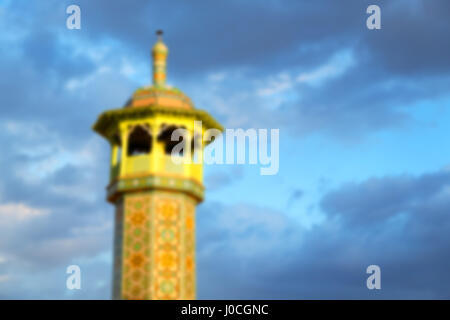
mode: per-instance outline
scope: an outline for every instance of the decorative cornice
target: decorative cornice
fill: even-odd
[[[150,106],[131,108],[124,108],[109,110],[101,113],[96,122],[93,126],[92,129],[110,141],[110,138],[111,129],[115,129],[118,127],[118,123],[125,120],[132,120],[145,118],[158,115],[168,115],[189,117],[193,117],[198,120],[202,120],[202,125],[207,129],[214,128],[223,131],[224,129],[221,124],[216,121],[209,113],[203,110],[197,109],[173,108],[169,108],[157,105],[148,105]]]
[[[113,203],[121,193],[146,190],[167,190],[187,193],[193,197],[199,202],[203,201],[204,197],[204,186],[195,180],[183,178],[157,175],[148,175],[144,176],[123,178],[113,181],[107,188],[107,200]]]

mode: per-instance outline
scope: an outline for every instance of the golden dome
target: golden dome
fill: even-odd
[[[153,107],[175,108],[186,109],[194,109],[194,106],[190,98],[186,95],[180,90],[176,88],[172,87],[165,87],[149,86],[147,87],[143,87],[136,90],[125,106],[125,108],[132,107]]]

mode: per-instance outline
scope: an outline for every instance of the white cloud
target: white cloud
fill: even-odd
[[[99,139],[93,137],[80,146],[67,145],[60,135],[47,129],[44,125],[31,122],[9,121],[0,126],[13,140],[21,142],[13,145],[15,152],[19,155],[24,156],[29,159],[14,169],[17,176],[27,183],[31,184],[40,182],[43,179],[67,165],[70,165],[78,167],[91,168],[97,164],[99,155],[98,150],[101,148]]]
[[[286,91],[294,88],[296,84],[302,83],[312,85],[314,86],[319,85],[328,80],[339,76],[345,73],[347,69],[353,65],[354,59],[352,51],[346,50],[337,53],[331,57],[329,61],[315,69],[307,72],[303,72],[295,76],[294,76],[287,72],[283,72],[274,77],[270,77],[264,81],[264,85],[257,90],[257,95],[263,97],[274,96],[282,93],[286,95]]]
[[[84,88],[85,88],[92,83],[95,83],[96,78],[97,78],[101,75],[111,71],[111,68],[108,66],[106,66],[102,65],[104,66],[99,66],[96,70],[96,71],[91,73],[86,76],[80,77],[75,77],[68,80],[65,85],[65,88],[70,91],[78,90]]]
[[[3,222],[25,221],[39,217],[49,214],[49,210],[34,208],[26,205],[22,203],[9,203],[0,205],[0,225]]]
[[[312,85],[319,85],[328,80],[339,76],[343,74],[347,69],[353,65],[354,59],[352,51],[345,50],[334,55],[328,62],[321,66],[309,72],[304,72],[296,77],[296,82],[301,83],[306,83]]]
[[[122,64],[120,68],[120,73],[127,77],[130,77],[136,74],[136,70],[134,66],[128,60],[124,58],[122,61]]]
[[[39,123],[33,122],[22,122],[9,120],[1,125],[3,130],[8,134],[16,137],[20,137],[28,139],[35,139],[38,137],[47,136],[50,134],[46,127]]]
[[[290,75],[286,73],[282,73],[277,76],[277,77],[269,79],[268,84],[266,87],[258,89],[257,94],[260,96],[269,96],[280,93],[292,88],[294,83],[292,80]]]
[[[337,74],[339,69],[338,66],[332,65],[324,65],[310,72],[301,73],[296,79],[297,82],[316,83],[322,81],[327,78],[329,78]]]
[[[224,72],[215,72],[217,73],[213,73],[208,76],[208,80],[212,82],[220,82],[224,80],[226,76],[226,73]]]

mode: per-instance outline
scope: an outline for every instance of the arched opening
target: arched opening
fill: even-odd
[[[164,150],[165,154],[170,155],[172,154],[172,151],[175,146],[180,144],[181,142],[182,144],[182,149],[181,149],[179,154],[177,155],[183,156],[183,152],[181,151],[185,150],[186,144],[185,139],[181,137],[177,140],[173,141],[172,139],[172,135],[175,130],[180,129],[187,129],[183,126],[178,127],[174,125],[166,125],[162,124],[160,132],[157,138],[159,142],[162,142],[164,146]]]
[[[132,131],[129,136],[128,143],[127,156],[134,156],[138,155],[147,154],[151,152],[152,146],[152,139],[147,126],[139,126],[134,127]]]

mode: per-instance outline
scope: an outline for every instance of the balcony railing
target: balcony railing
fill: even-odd
[[[151,159],[150,155],[137,155],[135,156],[129,156],[126,160],[126,173],[129,174],[136,174],[140,173],[149,172],[151,171]]]
[[[125,176],[148,173],[149,174],[166,174],[173,175],[189,179],[194,179],[200,182],[202,181],[202,164],[190,163],[191,164],[182,163],[178,164],[173,161],[170,155],[157,155],[146,154],[144,155],[127,156],[123,174],[120,171],[121,164],[120,162],[111,168],[111,181],[121,176]]]

